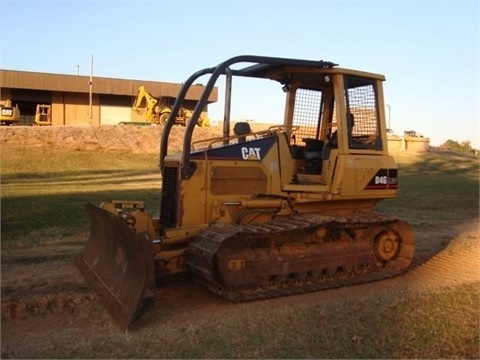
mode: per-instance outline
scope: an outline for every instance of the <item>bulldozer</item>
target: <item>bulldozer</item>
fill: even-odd
[[[36,109],[36,111],[34,121],[34,126],[50,126],[52,125],[51,114],[51,105],[43,104],[37,104]]]
[[[133,106],[132,110],[138,113],[144,113],[146,121],[150,123],[165,125],[172,111],[171,107],[168,104],[168,100],[162,97],[157,98],[153,96],[147,91],[143,85],[138,88],[138,93]],[[186,126],[188,119],[192,116],[192,112],[184,107],[181,107],[178,111],[175,120],[175,124]],[[209,119],[201,116],[198,121],[198,126],[209,126]]]
[[[12,104],[11,100],[0,101],[0,125],[12,125],[17,124],[20,120],[20,111],[18,107],[18,105],[14,106]]]
[[[342,68],[333,62],[248,55],[241,55],[225,60],[216,66],[199,70],[184,82],[161,136],[160,155],[161,185],[159,217],[151,216],[142,200],[129,201],[107,200],[99,205],[87,204],[86,208],[90,221],[90,235],[85,247],[76,259],[76,265],[92,288],[97,290],[101,302],[120,328],[127,329],[145,310],[161,280],[186,271],[208,290],[232,302],[252,301],[279,296],[292,295],[384,279],[404,273],[411,263],[415,249],[415,237],[411,226],[405,221],[375,211],[378,201],[397,197],[399,170],[394,158],[388,153],[383,91],[384,76],[376,73]],[[233,83],[236,78],[262,80],[278,84],[279,93],[285,96],[284,120],[253,132],[249,122],[230,123]],[[195,126],[212,90],[219,79],[225,82],[225,110],[222,136],[193,141]],[[185,128],[182,152],[174,152],[169,145],[176,114],[182,106],[189,89],[198,77],[209,77],[204,91]]]

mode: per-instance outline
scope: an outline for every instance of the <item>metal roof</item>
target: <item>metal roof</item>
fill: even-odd
[[[5,88],[52,91],[82,93],[89,93],[90,76],[72,75],[32,72],[12,70],[4,70],[0,69],[0,88]],[[92,92],[96,94],[105,94],[135,96],[137,95],[139,86],[143,85],[152,96],[176,97],[182,84],[139,80],[121,79],[100,77],[92,76]],[[188,92],[186,98],[189,100],[198,100],[204,90],[204,86],[200,85],[194,85]],[[212,92],[208,100],[209,103],[218,101],[218,89],[216,88]]]

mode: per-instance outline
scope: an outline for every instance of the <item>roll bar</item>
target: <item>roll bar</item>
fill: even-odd
[[[179,111],[189,89],[195,80],[204,75],[211,74],[203,92],[195,108],[191,117],[187,123],[184,136],[182,159],[182,178],[189,179],[195,170],[195,164],[190,161],[190,151],[193,132],[199,118],[220,75],[227,75],[262,78],[262,71],[271,67],[278,66],[323,67],[332,67],[338,65],[331,62],[283,58],[258,56],[252,55],[240,55],[229,59],[212,68],[206,68],[195,73],[184,83],[178,95],[164,129],[162,135],[160,147],[160,166],[162,167],[163,161],[168,151],[168,140],[171,129],[175,122],[176,115]],[[237,70],[230,70],[231,65],[244,62],[257,64]],[[225,120],[229,122],[229,114],[225,114]],[[230,125],[224,123],[224,128]],[[226,109],[231,107],[226,104]]]

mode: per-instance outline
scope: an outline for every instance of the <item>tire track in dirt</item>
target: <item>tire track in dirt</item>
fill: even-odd
[[[1,320],[20,318],[24,319],[34,316],[55,313],[73,312],[79,305],[96,300],[98,296],[86,285],[71,261],[47,261],[42,263],[34,263],[26,264],[22,262],[2,264],[2,278],[1,291],[2,295],[1,308]]]
[[[404,275],[402,280],[406,282],[412,289],[420,291],[426,291],[440,287],[456,286],[462,284],[480,280],[480,248],[479,247],[466,251],[457,251],[445,250],[430,260],[418,267],[413,269],[408,273]]]
[[[412,269],[403,276],[403,281],[416,290],[422,291],[426,291],[440,287],[456,286],[465,283],[480,281],[480,240],[478,223],[459,235],[443,250],[425,263]]]
[[[423,288],[439,287],[437,285],[448,286],[461,284],[480,280],[480,254],[479,247],[470,251],[464,251],[454,252],[446,250],[424,264],[414,269],[408,274],[405,275],[405,280],[410,282],[417,283],[421,282]]]
[[[375,291],[382,290],[401,291],[426,292],[436,291],[442,288],[455,287],[464,284],[476,282],[480,281],[480,236],[479,223],[475,222],[466,224],[466,228],[452,240],[444,249],[437,253],[428,260],[424,262],[419,262],[414,258],[413,264],[403,275],[377,282],[363,285],[359,285],[360,290]]]
[[[96,300],[97,296],[93,293],[89,294],[68,293],[56,294],[51,294],[44,296],[34,296],[26,300],[1,302],[2,320],[19,318],[22,319],[26,319],[30,317],[55,313],[73,312],[77,307],[88,301]]]

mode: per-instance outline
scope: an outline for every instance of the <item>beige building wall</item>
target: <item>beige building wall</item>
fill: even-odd
[[[64,113],[63,94],[64,93],[56,92],[52,92],[52,103],[51,107],[52,125],[56,126],[65,125]]]
[[[56,126],[65,125],[98,125],[100,116],[99,111],[99,98],[98,94],[92,94],[92,104],[91,109],[89,103],[89,94],[75,93],[66,93],[54,92],[52,95],[52,125]]]
[[[388,148],[390,152],[394,153],[398,152],[419,153],[430,152],[429,138],[422,137],[402,136],[392,135],[388,137]]]
[[[33,125],[37,103],[51,105],[52,125],[56,126],[67,125],[74,125],[81,126],[101,124],[101,107],[106,115],[106,122],[115,122],[115,107],[118,107],[119,121],[145,122],[145,114],[128,113],[126,109],[131,107],[138,92],[139,86],[146,86],[147,90],[154,96],[159,96],[171,99],[172,104],[182,84],[149,81],[95,77],[93,81],[92,105],[89,104],[89,78],[85,76],[80,76],[7,70],[0,69],[0,100],[11,100],[15,105],[19,105],[21,116],[19,125]],[[193,110],[205,87],[199,85],[191,88],[187,93],[184,106],[188,109]],[[214,87],[207,103],[215,103],[218,98],[218,89]],[[208,111],[208,104],[204,110]]]

